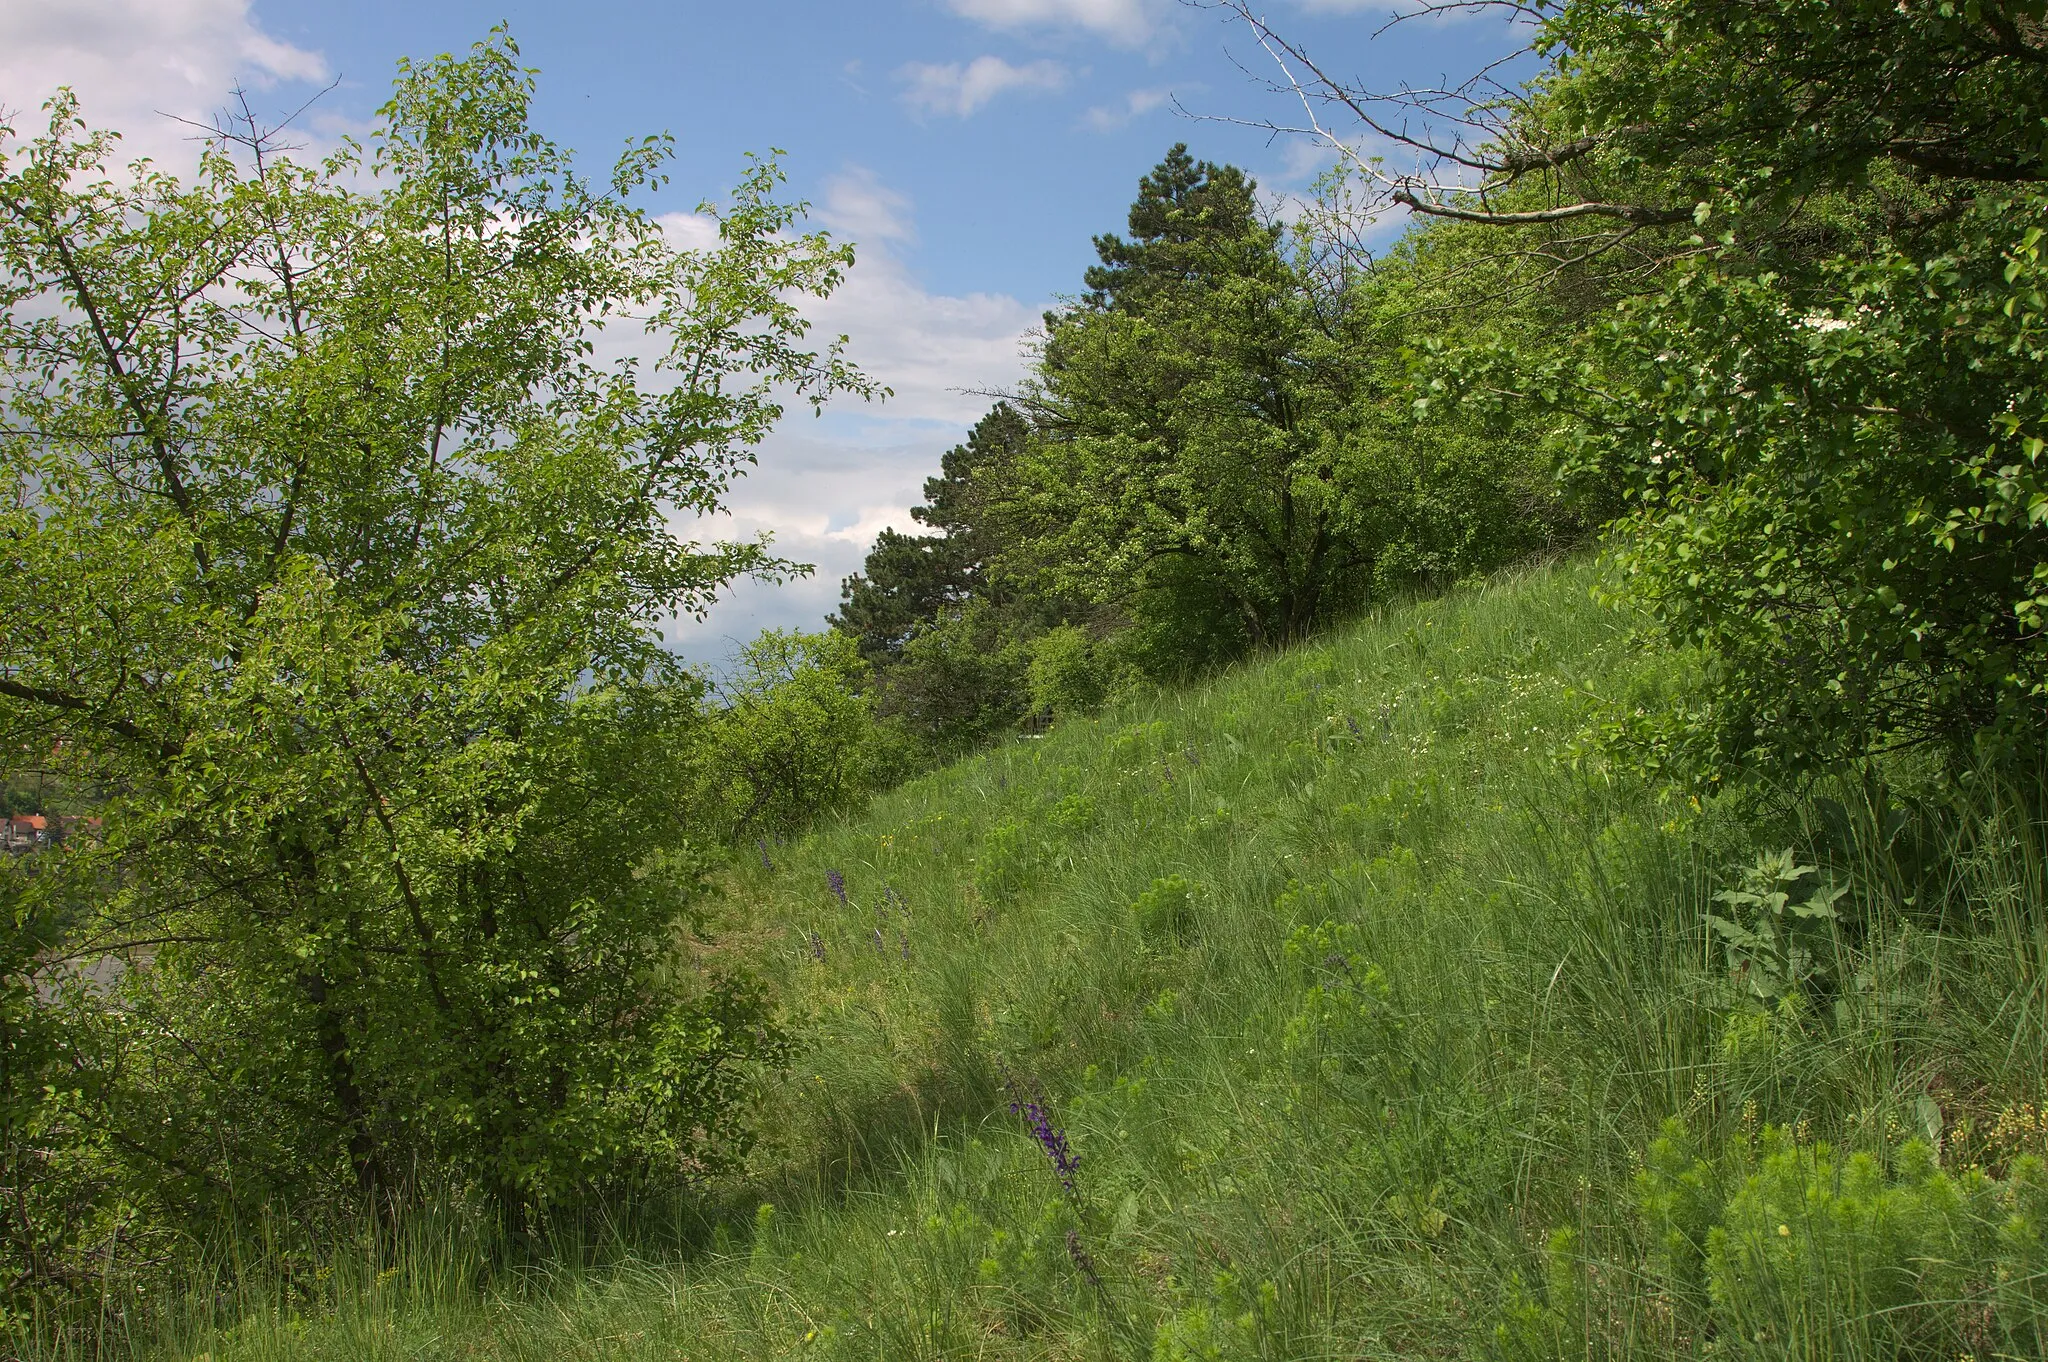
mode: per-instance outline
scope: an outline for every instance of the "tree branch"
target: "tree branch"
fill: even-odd
[[[1461,208],[1422,199],[1406,189],[1394,191],[1392,199],[1418,213],[1490,225],[1528,225],[1556,222],[1591,216],[1614,218],[1639,226],[1674,225],[1693,220],[1692,210],[1654,208],[1641,205],[1582,202],[1543,210],[1503,212]]]
[[[130,740],[158,746],[165,755],[176,755],[182,745],[165,742],[156,738],[130,720],[105,714],[101,706],[86,698],[59,691],[28,685],[8,677],[0,677],[0,694],[52,708],[88,715],[110,731]]]

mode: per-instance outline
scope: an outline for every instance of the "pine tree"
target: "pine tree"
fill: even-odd
[[[1129,241],[1110,233],[1096,237],[1094,243],[1101,265],[1089,267],[1084,276],[1088,303],[1094,307],[1141,312],[1160,287],[1197,280],[1213,267],[1213,243],[1240,239],[1260,229],[1255,183],[1239,167],[1192,160],[1184,143],[1174,145],[1155,169],[1142,178],[1128,217]],[[1277,241],[1278,228],[1267,228]]]
[[[934,621],[946,610],[988,593],[987,565],[996,541],[986,515],[986,490],[977,484],[977,475],[991,473],[1018,455],[1030,435],[1029,421],[1006,403],[998,403],[971,431],[967,441],[944,454],[941,474],[924,483],[925,504],[912,508],[912,517],[936,532],[920,536],[886,528],[865,560],[863,572],[844,579],[841,610],[829,620],[834,628],[854,635],[869,662],[883,665],[897,658],[919,624]]]

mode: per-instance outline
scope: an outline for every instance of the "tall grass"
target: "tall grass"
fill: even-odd
[[[1378,616],[1328,641],[963,761],[730,873],[725,941],[772,977],[807,1040],[797,1064],[763,1096],[762,1142],[749,1177],[695,1193],[688,1216],[641,1216],[599,1246],[561,1244],[515,1268],[473,1221],[447,1214],[324,1256],[321,1278],[234,1262],[146,1329],[98,1336],[115,1354],[226,1358],[1319,1357],[2015,1356],[2041,1333],[2039,1229],[2026,1229],[2028,1160],[2048,1139],[2048,881],[2042,789],[1906,769],[1793,793],[1746,787],[1706,798],[1577,746],[1588,726],[1622,709],[1671,703],[1686,660],[1644,649],[1590,596],[1591,566],[1536,570]],[[1761,996],[1707,923],[1747,864],[1782,847],[1846,893],[1799,985]],[[1015,1103],[1039,1101],[1080,1159],[1070,1195]],[[1742,1257],[1745,1227],[1772,1216],[1757,1263]],[[1834,1220],[1771,1210],[1795,1192]]]

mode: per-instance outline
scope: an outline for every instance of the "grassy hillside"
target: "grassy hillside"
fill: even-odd
[[[723,954],[756,955],[798,1020],[805,1048],[769,1099],[756,1169],[716,1226],[666,1243],[641,1229],[583,1265],[484,1273],[459,1225],[421,1222],[394,1253],[302,1278],[291,1293],[231,1293],[178,1350],[224,1358],[1179,1358],[2034,1355],[2048,1311],[2040,1172],[2048,1040],[2040,832],[2009,798],[1880,805],[1840,790],[1694,798],[1570,752],[1589,723],[1670,700],[1683,668],[1630,642],[1625,621],[1591,601],[1592,568],[1568,564],[1405,608],[1216,681],[1024,739],[901,788],[864,811],[734,871]],[[1742,868],[1785,848],[1816,873],[1769,883]],[[1747,882],[1761,902],[1715,902]]]

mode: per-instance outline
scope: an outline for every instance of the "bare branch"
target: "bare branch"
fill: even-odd
[[[1556,222],[1591,216],[1618,219],[1639,226],[1671,225],[1692,220],[1692,210],[1654,208],[1641,205],[1581,202],[1550,209],[1518,212],[1495,212],[1424,200],[1403,188],[1392,193],[1392,200],[1422,214],[1491,225],[1529,225]]]

